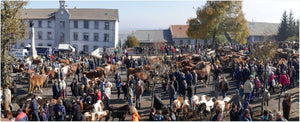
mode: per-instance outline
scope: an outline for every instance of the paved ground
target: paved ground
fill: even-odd
[[[292,94],[292,107],[290,116],[290,120],[297,121],[299,121],[299,86],[295,88],[287,91]],[[142,109],[138,110],[141,117],[141,120],[146,120],[149,118],[151,103],[151,94],[146,92],[143,96],[142,99]],[[117,91],[115,87],[112,88],[111,106],[117,106],[115,107],[121,106],[128,103],[127,101],[123,100],[123,94],[120,95],[121,100],[117,100]],[[211,96],[213,91],[213,86],[211,81],[207,88],[202,88],[202,83],[198,84],[197,89],[197,95],[200,96],[205,94],[206,95]],[[271,95],[271,99],[269,102],[268,110],[278,110],[278,93],[281,89],[277,89],[277,94],[275,94]],[[162,99],[165,104],[169,104],[169,99],[168,94],[167,92],[163,92],[162,88],[160,84],[155,85],[155,94],[160,94]],[[260,118],[260,99],[257,99],[253,105],[254,109],[254,120],[259,120]],[[17,89],[18,95],[23,95],[27,93],[28,89],[28,84],[23,82],[21,84],[17,84]],[[230,75],[227,73],[223,74],[222,75],[222,76],[226,76],[229,81],[230,85],[230,89],[228,93],[228,96],[232,96],[236,87],[234,81],[231,81],[231,78],[227,77]],[[43,88],[43,93],[37,93],[37,94],[42,96],[43,97],[52,97],[52,85],[50,85],[49,88]],[[126,81],[126,71],[122,71],[121,74],[121,78]],[[68,98],[72,97],[71,96],[71,90],[69,86],[68,88],[67,86]],[[67,84],[68,86],[71,84],[71,80],[73,77],[72,76],[67,80]],[[190,113],[190,120],[199,120],[199,118],[192,118],[192,113]],[[229,120],[229,113],[225,114],[225,120]],[[131,120],[131,116],[129,115],[128,114],[125,120]],[[219,95],[219,99],[223,98]],[[282,96],[281,99],[281,103],[283,99],[283,97]]]

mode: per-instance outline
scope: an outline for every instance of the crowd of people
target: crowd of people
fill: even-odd
[[[46,70],[49,64],[53,69],[58,68],[58,76],[52,85],[53,99],[57,100],[56,104],[49,100],[41,107],[38,103],[39,96],[34,96],[30,102],[31,109],[30,113],[33,121],[64,121],[67,117],[67,113],[63,101],[67,96],[71,96],[72,106],[71,120],[76,121],[82,120],[82,113],[85,111],[82,104],[87,104],[92,105],[99,100],[103,101],[104,105],[104,110],[110,109],[111,96],[112,92],[112,87],[115,87],[117,91],[117,97],[120,101],[122,91],[125,99],[131,107],[132,121],[140,121],[140,116],[138,112],[143,107],[141,103],[142,97],[145,90],[142,80],[136,76],[129,77],[128,81],[121,80],[120,72],[116,71],[112,81],[105,79],[96,79],[95,84],[89,85],[89,80],[83,72],[85,70],[89,71],[97,69],[96,67],[106,63],[115,64],[120,60],[128,68],[136,68],[150,63],[147,56],[142,56],[138,60],[128,56],[128,52],[124,51],[124,55],[117,57],[117,53],[110,55],[104,54],[102,59],[97,59],[90,56],[77,56],[73,55],[51,56],[52,58],[44,59],[46,63],[41,66],[28,67],[28,69],[33,68],[37,73],[42,69]],[[274,120],[284,121],[289,119],[289,114],[291,106],[291,94],[285,93],[287,89],[293,88],[297,86],[299,79],[299,63],[298,59],[289,58],[286,65],[282,61],[281,65],[277,60],[268,62],[267,71],[264,71],[264,64],[253,61],[249,61],[244,64],[240,63],[233,64],[231,76],[236,86],[235,93],[229,102],[232,106],[229,113],[231,121],[252,121],[254,112],[253,108],[251,104],[262,97],[265,93],[264,88],[268,90],[271,95],[276,93],[275,90],[277,87],[281,87],[280,94],[284,93],[285,97],[282,104],[283,108],[283,114],[279,111],[273,113],[267,110],[264,111],[261,120],[271,121]],[[179,96],[192,103],[192,97],[197,94],[197,89],[200,88],[198,78],[196,71],[187,71],[185,74],[179,67],[173,67],[174,70],[164,69],[164,80],[169,82],[162,84],[162,90],[169,94],[169,101],[168,116],[164,116],[161,110],[151,109],[149,120],[154,121],[172,120],[173,121],[178,120],[173,109],[173,101]],[[212,96],[218,99],[221,95],[223,99],[227,96],[227,92],[231,89],[229,82],[222,74],[224,72],[222,64],[224,64],[218,52],[216,56],[204,55],[201,50],[205,50],[205,45],[197,48],[197,44],[195,47],[188,46],[179,48],[184,54],[185,49],[194,49],[194,53],[198,53],[202,58],[202,60],[211,62],[214,67],[213,74],[213,81],[215,94]],[[76,63],[83,61],[86,65],[85,69],[78,67],[76,70],[75,75],[70,85],[66,82],[67,78],[62,72],[62,65],[57,62],[58,58],[68,58]],[[16,121],[27,121],[29,118],[24,109],[19,109]],[[217,121],[225,119],[223,113],[220,109],[216,109],[215,114],[210,120]],[[162,52],[172,56],[176,50],[168,46],[160,48]],[[237,50],[244,49],[247,53],[251,52],[250,48],[238,45],[232,45],[231,47]],[[12,88],[12,92],[16,93],[16,85],[14,84]],[[71,93],[67,93],[67,87],[71,87]],[[267,79],[264,78],[264,73],[267,73]],[[116,85],[111,85],[113,81]],[[164,56],[165,61],[167,56]]]

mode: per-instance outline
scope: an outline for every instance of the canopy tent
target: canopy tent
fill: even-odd
[[[59,44],[58,47],[56,47],[54,51],[61,51],[62,50],[75,52],[75,48],[73,47],[69,44]]]
[[[101,55],[99,55],[103,53],[103,48],[97,48],[97,49],[91,52],[91,55],[97,58],[101,58]]]

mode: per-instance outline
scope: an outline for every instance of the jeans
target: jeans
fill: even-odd
[[[222,90],[222,92],[223,100],[226,96],[226,92]]]
[[[252,91],[250,97],[251,95],[250,100],[253,100],[254,92],[254,90]]]
[[[219,94],[219,90],[215,90],[215,98],[218,99]]]
[[[269,82],[269,87],[270,85],[269,90],[270,92],[272,88],[273,92],[275,92],[274,87],[272,84],[272,82]]]
[[[250,93],[245,93],[245,101],[250,101]]]
[[[117,94],[119,100],[120,94],[120,87],[117,87]]]
[[[39,116],[38,111],[33,111],[32,114],[32,120],[35,121],[40,121],[40,120]]]
[[[170,107],[173,107],[172,104],[175,99],[175,96],[171,96],[170,99]]]
[[[133,104],[132,98],[127,99],[129,100],[129,105],[132,106]]]
[[[282,85],[281,92],[280,92],[282,95],[282,91],[286,92],[286,85]]]
[[[136,95],[136,108],[141,108],[141,95]]]

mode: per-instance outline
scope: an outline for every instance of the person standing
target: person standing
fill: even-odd
[[[192,101],[191,97],[192,98],[193,95],[194,97],[194,87],[195,86],[192,85],[188,86],[187,90],[188,100],[190,101],[191,105],[193,105]]]
[[[61,95],[64,99],[66,95],[66,84],[64,79],[60,81],[60,86],[59,84],[60,87]]]
[[[184,101],[185,99],[186,94],[187,86],[186,80],[183,80],[182,87],[181,86],[181,91]]]
[[[193,74],[193,78],[192,82],[193,80],[194,89],[194,93],[196,96],[196,92],[197,86],[198,76],[195,70],[193,70],[192,76]]]
[[[48,121],[48,118],[46,114],[44,109],[42,108],[40,108],[40,120],[43,121]]]
[[[236,89],[235,94],[228,103],[232,103],[231,102],[238,108],[236,109],[240,109],[242,106],[242,102],[241,104],[242,100],[242,99],[239,95],[239,91],[240,90]]]
[[[132,101],[133,97],[133,92],[132,87],[133,89],[133,84],[132,84],[129,86],[128,87],[127,93],[128,91],[127,96],[129,105],[132,106],[133,104],[133,99]]]
[[[283,115],[286,120],[289,120],[289,116],[291,108],[291,103],[292,105],[291,100],[291,98],[290,94],[287,93],[285,96],[283,101],[282,101]]]
[[[250,75],[250,79],[245,82],[244,87],[245,101],[250,101],[251,93],[253,90],[253,83],[251,82],[253,79],[253,75]]]
[[[121,79],[120,81],[117,81],[116,85],[117,89],[117,93],[118,101],[120,99],[121,89],[122,83]]]
[[[261,86],[261,83],[258,77],[257,76],[254,82],[255,84],[255,97],[259,97],[260,96],[259,92],[260,94],[260,90],[259,90]]]
[[[38,112],[39,108],[39,104],[37,102],[38,98],[39,97],[35,95],[31,102],[31,106],[32,118],[33,121],[40,121],[39,115]]]
[[[58,99],[59,94],[59,90],[58,83],[56,80],[55,83],[53,85],[52,89],[53,93],[53,97],[54,99]]]
[[[276,83],[275,79],[278,77],[274,75],[274,72],[273,72],[269,75],[268,82],[270,87],[269,88],[270,93],[272,89],[273,93],[275,93],[274,86]]]
[[[172,108],[172,104],[176,97],[176,92],[174,86],[174,82],[176,81],[172,81],[172,83],[171,81],[168,87],[168,89],[170,100],[170,105]]]
[[[280,80],[279,81],[282,86],[280,94],[282,94],[282,90],[283,91],[285,92],[286,90],[286,86],[287,86],[289,81],[288,80],[287,76],[286,75],[286,71],[284,71],[282,75],[281,73]]]
[[[66,113],[65,106],[63,104],[62,100],[58,100],[57,103],[54,108],[55,113],[56,121],[64,121],[66,117]]]
[[[215,98],[218,99],[219,93],[219,92],[221,89],[220,85],[221,86],[220,84],[222,83],[220,83],[221,79],[221,76],[218,76],[214,83],[215,85]]]
[[[290,88],[294,88],[295,86],[296,75],[297,75],[296,71],[294,67],[295,66],[291,66],[291,69],[289,74],[290,80]]]
[[[221,85],[220,89],[221,88],[223,99],[226,97],[226,94],[229,89],[229,84],[227,80],[226,80],[224,76],[220,85]]]
[[[49,114],[50,110],[50,100],[47,100],[45,104],[44,103],[43,108],[45,112],[47,118],[49,121],[50,112]]]
[[[141,98],[144,91],[143,85],[142,87],[141,85],[141,81],[139,81],[138,80],[137,85],[135,89],[136,101],[136,108],[139,109],[141,108]]]
[[[230,112],[230,121],[238,121],[239,117],[238,113],[238,109],[236,105],[234,104],[233,103],[232,108]]]
[[[104,100],[105,108],[108,109],[109,107],[109,102],[111,94],[111,90],[108,83],[106,85],[105,83],[104,96]]]
[[[81,121],[82,120],[81,117],[82,113],[81,115],[81,108],[78,102],[76,101],[74,101],[72,108],[72,113],[73,117],[72,121]]]

